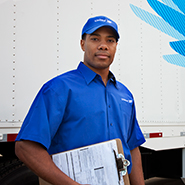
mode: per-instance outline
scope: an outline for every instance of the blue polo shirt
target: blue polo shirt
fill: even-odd
[[[72,149],[88,145],[113,139],[120,138],[122,142],[125,155],[126,158],[131,161],[130,150],[131,150],[145,142],[145,140],[137,122],[133,97],[129,90],[124,85],[117,81],[116,81],[114,76],[110,71],[109,80],[106,86],[104,84],[100,76],[87,67],[81,62],[76,70],[70,71],[54,78],[43,85],[36,97],[24,121],[21,129],[17,137],[16,141],[21,140],[31,140],[42,144],[50,154],[52,154]],[[127,170],[130,174],[132,164]]]

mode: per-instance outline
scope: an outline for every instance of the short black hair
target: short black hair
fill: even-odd
[[[82,36],[82,40],[86,40],[86,35],[88,34],[84,33]],[[116,41],[117,42],[118,42],[118,38],[115,37]]]
[[[86,34],[85,32],[82,36],[82,40],[86,40]]]

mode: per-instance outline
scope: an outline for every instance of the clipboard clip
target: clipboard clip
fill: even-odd
[[[125,176],[127,172],[127,168],[130,164],[130,162],[126,159],[125,158],[123,154],[117,154],[116,159],[116,160],[118,171],[120,175],[121,176]]]

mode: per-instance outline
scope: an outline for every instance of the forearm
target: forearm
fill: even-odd
[[[79,185],[78,183],[74,181],[62,172],[53,162],[50,156],[46,150],[39,144],[34,142],[28,141],[17,141],[16,144],[15,148],[16,150],[16,154],[22,162],[24,162],[35,174],[54,185],[63,185],[61,184],[68,185]]]
[[[129,176],[131,185],[142,185],[146,184],[144,182],[143,172],[141,159],[141,155],[138,147],[136,148],[131,151],[132,161],[132,168],[131,172]]]

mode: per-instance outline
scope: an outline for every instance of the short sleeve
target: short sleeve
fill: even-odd
[[[145,139],[139,125],[137,120],[136,117],[135,105],[133,102],[132,109],[132,116],[130,122],[129,133],[128,142],[127,140],[128,144],[128,145],[130,149],[131,150],[132,150],[137,147],[144,143],[145,141]]]
[[[24,121],[21,129],[16,139],[16,141],[21,140],[29,140],[37,142],[41,144],[46,148],[48,149],[50,146],[52,138],[53,138],[57,131],[60,125],[65,107],[66,106],[61,106],[62,103],[65,104],[65,102],[61,102],[58,97],[57,93],[50,87],[50,83],[46,83],[41,89],[37,95]]]

